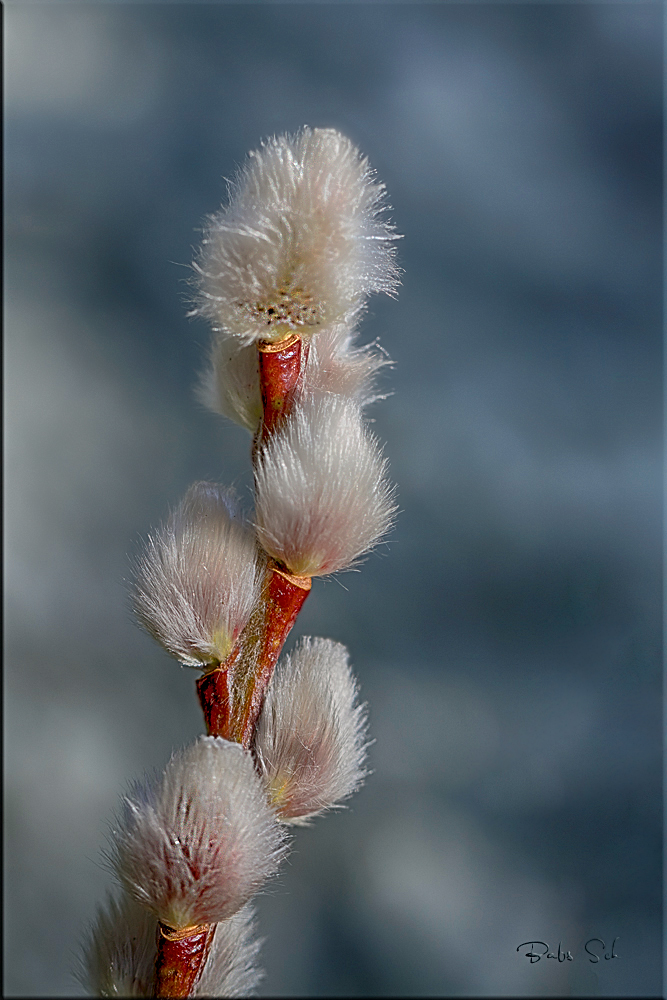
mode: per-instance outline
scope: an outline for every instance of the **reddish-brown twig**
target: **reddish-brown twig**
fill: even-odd
[[[197,682],[197,692],[203,712],[208,735],[219,736],[249,748],[273,672],[284,643],[311,588],[311,578],[293,576],[270,559],[267,565],[261,602],[226,660],[205,673]],[[252,455],[254,464],[259,446],[280,424],[290,409],[307,354],[300,336],[293,332],[277,343],[259,342],[258,360],[263,411],[263,419],[253,444]],[[173,998],[190,996],[204,969],[216,925],[204,925],[172,933],[160,923],[156,963],[155,996]]]

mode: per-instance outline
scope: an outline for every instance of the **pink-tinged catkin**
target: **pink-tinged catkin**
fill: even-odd
[[[164,648],[186,665],[197,666],[223,662],[248,620],[260,593],[262,564],[252,533],[235,514],[233,496],[217,484],[198,482],[191,487],[180,505],[163,526],[150,537],[137,565],[134,604],[140,622]]]
[[[280,339],[290,329],[308,335],[335,322],[350,322],[371,292],[395,293],[400,272],[394,260],[394,230],[383,218],[385,188],[377,181],[367,161],[347,138],[333,129],[303,128],[294,136],[284,135],[270,139],[250,155],[229,189],[229,204],[209,219],[199,256],[195,264],[196,303],[191,315],[200,315],[211,321],[215,330],[225,336],[233,336],[248,344],[258,340]]]
[[[396,508],[392,489],[385,476],[386,464],[377,441],[366,428],[359,407],[350,400],[331,394],[306,394],[298,402],[277,431],[260,451],[256,463],[256,522],[258,539],[265,550],[292,573],[301,576],[326,575],[349,567],[378,543],[391,526]]]
[[[365,706],[358,703],[358,689],[348,663],[348,653],[344,646],[330,640],[303,638],[292,653],[279,662],[258,723],[254,750],[259,771],[264,777],[271,802],[282,820],[289,823],[299,823],[339,804],[357,789],[365,776],[366,734],[367,722]]]
[[[274,875],[286,851],[284,836],[266,797],[264,786],[253,767],[252,756],[240,746],[217,737],[200,737],[196,742],[173,756],[160,780],[136,785],[124,800],[122,812],[112,832],[110,858],[116,876],[127,892],[165,924],[175,929],[219,922],[231,916],[258,891],[268,877]]]

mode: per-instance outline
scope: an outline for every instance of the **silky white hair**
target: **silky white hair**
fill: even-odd
[[[234,421],[254,434],[262,418],[263,407],[260,389],[257,349],[255,344],[242,345],[233,337],[215,336],[211,346],[208,365],[201,374],[197,392],[198,400],[210,410]]]
[[[359,407],[351,401],[336,395],[305,394],[294,406],[290,414],[259,452],[256,467],[256,525],[259,541],[266,551],[296,575],[307,576],[326,575],[349,567],[362,555],[376,545],[391,526],[395,509],[392,489],[385,477],[386,467],[378,442],[365,427]]]
[[[234,914],[274,874],[286,852],[284,836],[267,799],[263,784],[254,769],[251,755],[239,745],[217,737],[202,737],[172,757],[161,779],[135,785],[123,803],[123,809],[111,834],[111,850],[108,856],[115,874],[128,893],[170,927],[180,928],[223,920]]]
[[[149,537],[143,554],[137,563],[134,602],[139,621],[164,648],[186,665],[197,666],[224,661],[245,624],[260,593],[262,564],[252,533],[235,514],[235,501],[232,493],[215,484],[199,482],[191,486],[182,502],[162,527]]]
[[[153,994],[157,945],[158,922],[156,917],[124,892],[118,901],[110,896],[105,907],[100,908],[83,944],[83,954],[75,975],[89,995],[104,997],[148,997]],[[261,942],[255,938],[254,908],[249,902],[232,916],[216,925],[207,961],[191,995],[195,997],[245,997],[253,993],[263,974],[256,964]]]
[[[344,323],[339,323],[319,332],[311,339],[309,353],[302,380],[301,392],[332,393],[350,398],[363,407],[383,397],[374,391],[376,377],[381,368],[392,364],[382,349],[377,349],[375,344],[360,346],[354,345],[354,332]]]
[[[358,788],[366,775],[363,765],[366,753],[366,706],[358,704],[358,688],[348,663],[348,653],[344,646],[331,640],[303,638],[290,655],[284,657],[277,666],[257,727],[254,749],[258,767],[266,782],[271,802],[284,822],[299,823],[339,804]]]
[[[84,939],[81,958],[75,972],[76,977],[89,995],[104,997],[146,997],[152,995],[157,945],[157,918],[124,892],[119,899],[109,896],[105,906],[99,908],[96,916]]]
[[[290,329],[309,334],[321,327],[352,317],[371,292],[395,293],[400,275],[394,257],[394,228],[380,217],[385,209],[385,186],[377,182],[368,162],[345,136],[334,130],[302,128],[295,136],[284,135],[267,140],[260,149],[252,152],[229,188],[229,204],[208,220],[201,249],[195,264],[196,304],[190,315],[200,315],[211,321],[216,329],[240,338],[243,343],[281,338]]]
[[[203,972],[194,989],[194,997],[232,998],[245,997],[252,995],[263,977],[263,972],[256,964],[262,941],[256,938],[255,915],[252,904],[248,903],[228,919],[217,924],[210,952]]]

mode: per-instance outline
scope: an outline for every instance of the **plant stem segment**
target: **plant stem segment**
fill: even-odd
[[[196,684],[209,735],[220,736],[249,748],[267,689],[282,647],[311,588],[312,580],[308,577],[296,577],[281,569],[273,561],[267,565],[263,601],[241,635],[238,645],[223,664],[203,675]]]
[[[271,560],[267,567],[262,603],[246,626],[235,648],[225,662],[205,674],[196,684],[209,735],[220,736],[249,748],[265,695],[280,651],[311,586],[310,578],[292,576]],[[263,407],[263,422],[253,444],[253,464],[260,443],[273,433],[289,411],[307,354],[308,348],[297,333],[291,332],[278,342],[260,342],[257,347],[260,388]]]
[[[259,342],[258,353],[260,388],[264,411],[262,433],[263,438],[272,433],[289,409],[302,367],[302,355],[305,362],[307,355],[307,347],[297,333],[291,333],[279,342]]]
[[[204,674],[197,682],[197,690],[206,725],[207,735],[212,736],[221,736],[228,739],[231,725],[231,709],[229,685],[229,661]],[[230,655],[235,658],[238,648]]]
[[[311,578],[293,576],[270,559],[267,566],[262,600],[227,659],[204,674],[196,684],[208,734],[236,742],[249,749],[267,690],[280,652],[312,585]],[[295,332],[276,343],[261,342],[258,346],[260,385],[264,413],[262,425],[253,445],[252,454],[254,463],[259,444],[275,431],[289,410],[307,353],[307,347]],[[159,925],[155,993],[157,997],[189,997],[204,968],[216,925],[205,925],[176,932]]]
[[[239,742],[246,748],[250,747],[263,702],[280,652],[301,608],[311,589],[312,578],[294,576],[281,569],[274,563],[270,563],[267,569],[267,581],[264,604],[264,620],[256,666],[251,684],[247,685],[243,705],[231,738]]]
[[[159,998],[185,998],[191,996],[204,968],[211,946],[216,925],[205,924],[178,930],[174,930],[159,922],[158,929],[158,950],[156,960],[155,996]]]

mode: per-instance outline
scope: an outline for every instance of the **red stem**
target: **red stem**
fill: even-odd
[[[307,348],[297,333],[292,333],[278,343],[262,342],[258,343],[258,355],[260,386],[264,414],[261,436],[265,438],[272,433],[289,410],[302,367],[302,353],[304,362],[307,357]]]
[[[244,646],[242,641],[244,632],[225,661],[209,669],[196,683],[197,691],[204,716],[208,736],[220,736],[228,740],[232,740],[231,731],[234,723],[233,712],[233,693],[229,685],[234,673],[234,667],[241,657]]]
[[[250,747],[266,693],[280,652],[312,585],[311,578],[293,576],[269,560],[262,603],[244,629],[236,646],[225,662],[206,672],[196,684],[208,734],[240,743],[246,750]],[[262,425],[253,445],[253,464],[260,442],[274,432],[289,411],[308,348],[297,334],[292,334],[279,343],[259,343],[258,348],[260,384],[264,413]],[[155,993],[156,997],[177,998],[190,996],[203,971],[215,930],[215,925],[205,925],[182,932],[173,932],[159,924]],[[247,673],[243,672],[244,661],[253,668]]]
[[[201,976],[210,950],[216,925],[205,924],[176,931],[159,922],[158,927],[158,948],[156,960],[155,987],[155,996],[161,998],[186,998],[192,995],[195,987]]]
[[[197,690],[205,721],[208,735],[219,736],[231,741],[241,743],[246,749],[250,747],[254,731],[274,668],[285,641],[311,588],[311,578],[293,576],[272,561],[267,566],[262,603],[242,633],[237,645],[225,662],[205,673],[197,682]],[[243,672],[244,663],[252,666],[250,671]]]
[[[276,663],[286,639],[311,588],[312,582],[309,577],[295,577],[274,564],[269,564],[264,606],[265,614],[256,669],[246,689],[242,710],[237,719],[232,738],[241,743],[246,748],[250,748],[255,728]]]
[[[231,720],[231,714],[230,695],[228,683],[228,668],[221,666],[204,674],[197,682],[197,691],[204,716],[208,736],[221,736],[228,739]]]

